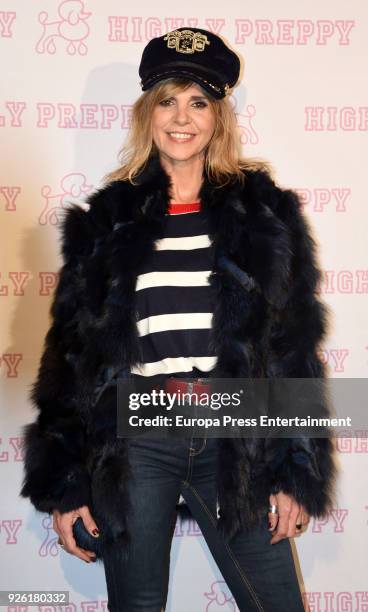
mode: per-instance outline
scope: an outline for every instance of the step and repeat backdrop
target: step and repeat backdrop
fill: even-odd
[[[138,66],[143,48],[150,39],[181,26],[206,28],[222,36],[242,57],[242,82],[231,94],[245,155],[265,157],[272,164],[277,182],[300,193],[317,242],[322,270],[321,297],[330,306],[333,322],[322,352],[331,378],[366,378],[368,355],[367,295],[368,271],[366,246],[368,207],[365,166],[367,158],[368,102],[367,92],[368,4],[362,0],[325,0],[319,3],[264,0],[260,2],[239,0],[226,3],[198,2],[173,3],[165,0],[150,4],[140,0],[128,4],[115,0],[0,0],[0,122],[1,332],[0,355],[1,393],[0,446],[1,493],[0,500],[0,590],[69,590],[69,611],[107,610],[107,592],[102,564],[87,564],[59,549],[49,515],[35,512],[28,501],[19,497],[23,461],[21,427],[36,418],[27,396],[36,373],[49,320],[49,308],[61,263],[58,226],[61,211],[72,202],[83,203],[86,196],[101,185],[103,175],[117,166],[117,155],[128,133],[132,105],[140,93]],[[307,608],[312,612],[367,611],[368,605],[367,549],[368,545],[368,426],[365,430],[335,440],[340,473],[336,506],[324,521],[311,520],[307,533],[293,540],[293,549]],[[236,603],[210,553],[195,520],[181,524],[178,519],[172,545],[167,612],[237,611]],[[27,606],[11,605],[7,610],[24,611]]]

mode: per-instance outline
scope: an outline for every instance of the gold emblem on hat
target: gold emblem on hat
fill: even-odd
[[[191,54],[197,51],[201,52],[205,50],[205,46],[210,44],[208,37],[204,34],[187,29],[181,31],[175,30],[168,33],[164,38],[167,43],[167,48],[174,48],[178,53]]]

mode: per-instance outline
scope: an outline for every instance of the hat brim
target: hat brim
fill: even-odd
[[[143,83],[142,90],[144,91],[148,90],[157,83],[168,78],[179,77],[186,78],[198,84],[207,92],[214,97],[218,99],[225,97],[225,94],[222,88],[216,84],[211,84],[205,77],[191,71],[186,68],[181,68],[175,65],[175,68],[169,68],[159,74],[152,76]]]

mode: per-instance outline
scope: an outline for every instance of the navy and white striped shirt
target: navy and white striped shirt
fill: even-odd
[[[208,277],[212,270],[213,254],[212,244],[208,235],[207,219],[200,206],[199,202],[191,204],[170,204],[165,220],[164,237],[155,243],[155,249],[139,270],[136,285],[136,314],[138,331],[143,363],[133,366],[131,370],[133,374],[146,377],[165,374],[183,377],[205,376],[215,366],[216,356],[209,348],[209,343],[214,301]]]

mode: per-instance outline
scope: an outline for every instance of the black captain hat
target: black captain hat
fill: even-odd
[[[140,84],[143,91],[147,90],[163,79],[174,77],[185,77],[197,83],[216,98],[224,98],[238,81],[240,70],[240,61],[238,55],[228,47],[219,36],[206,30],[198,28],[191,29],[182,27],[150,40],[144,49],[139,68]]]

